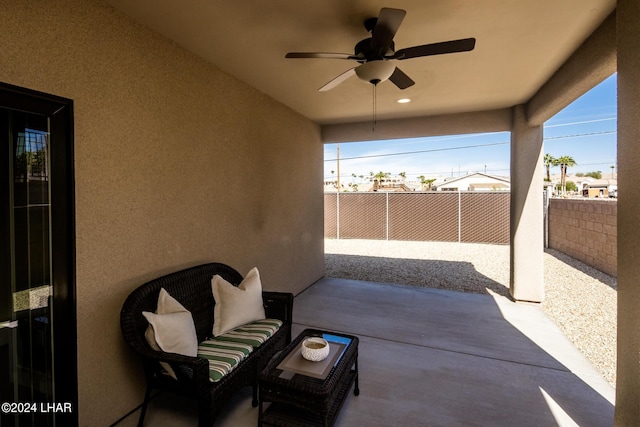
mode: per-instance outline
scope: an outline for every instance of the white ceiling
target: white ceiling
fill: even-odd
[[[474,51],[397,61],[397,65],[417,83],[403,91],[388,81],[377,86],[377,118],[382,119],[413,117],[504,108],[526,102],[615,8],[616,0],[352,0],[106,0],[113,6],[192,52],[318,123],[324,124],[371,121],[373,106],[373,86],[353,77],[328,92],[317,92],[319,88],[339,74],[356,65],[355,61],[328,59],[284,59],[289,51],[308,51],[352,53],[356,42],[369,36],[363,25],[365,18],[377,16],[382,7],[405,9],[407,14],[394,39],[396,50],[412,46],[471,37],[477,38]],[[406,97],[413,99],[409,104],[398,104],[395,100]]]

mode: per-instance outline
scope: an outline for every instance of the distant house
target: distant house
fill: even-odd
[[[367,191],[379,192],[408,192],[416,190],[413,187],[409,186],[406,181],[404,176],[387,176],[382,178],[370,177],[368,178],[371,184]]]
[[[353,192],[404,192],[415,191],[414,184],[410,183],[405,183],[404,179],[387,177],[380,180],[369,178],[368,182],[356,182],[344,180],[340,182],[340,193]],[[325,193],[337,192],[338,186],[338,181],[335,179],[325,179],[324,182],[323,189]]]
[[[461,177],[450,179],[435,185],[436,191],[510,191],[510,182],[508,178],[489,175],[477,172]]]
[[[611,179],[605,179],[583,178],[583,180],[577,183],[582,195],[585,197],[602,198],[613,197],[617,197],[617,180]]]
[[[585,176],[580,174],[578,175],[566,175],[566,183],[572,182],[576,185],[576,189],[577,194],[586,197],[596,198],[617,197],[617,178],[614,174],[609,178],[605,178],[603,173],[603,178],[597,179],[590,176]],[[561,178],[559,174],[551,175],[551,182],[554,186],[554,188],[559,187]]]

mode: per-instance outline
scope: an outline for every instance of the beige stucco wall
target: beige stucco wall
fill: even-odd
[[[323,248],[322,149],[319,126],[102,4],[84,0],[0,2],[0,81],[73,99],[75,111],[75,148],[79,405],[80,425],[108,425],[142,402],[141,373],[120,336],[119,310],[129,292],[144,281],[170,271],[208,261],[224,261],[244,273],[253,266],[259,267],[265,289],[299,292],[324,275]]]
[[[640,425],[640,263],[638,259],[640,252],[640,222],[637,217],[640,210],[640,198],[637,188],[637,183],[640,178],[640,125],[640,71],[640,3],[636,0],[618,0],[617,24],[618,70],[618,225],[618,317],[617,376],[615,426]]]
[[[542,184],[543,180],[543,126],[532,126],[527,123],[524,104],[514,107],[513,116],[513,126],[511,134],[511,157],[510,168],[511,172],[510,223],[510,294],[517,301],[541,302],[544,300],[543,229],[543,212],[541,208],[543,200]]]

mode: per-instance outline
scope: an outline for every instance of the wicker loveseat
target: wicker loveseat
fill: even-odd
[[[262,344],[256,348],[220,379],[211,381],[209,362],[206,358],[185,356],[179,354],[153,350],[144,337],[149,324],[142,312],[155,312],[161,287],[191,313],[199,343],[211,337],[214,320],[214,309],[215,303],[212,293],[212,276],[218,275],[237,288],[244,277],[234,269],[221,263],[208,263],[172,273],[148,282],[135,289],[126,299],[121,312],[121,329],[126,342],[142,360],[147,386],[138,425],[142,426],[152,389],[161,389],[187,396],[197,401],[199,426],[212,426],[222,404],[240,389],[249,385],[253,387],[253,407],[257,406],[257,376],[274,354],[286,346],[291,340],[291,327],[293,295],[289,293],[261,292],[266,318],[282,320],[282,326]],[[167,374],[158,362],[163,362],[173,370],[175,379]]]

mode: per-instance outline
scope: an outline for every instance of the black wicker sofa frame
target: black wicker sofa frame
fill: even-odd
[[[149,400],[153,389],[167,390],[197,400],[199,426],[212,426],[222,405],[234,394],[245,386],[253,386],[253,406],[257,407],[257,376],[275,353],[291,342],[291,328],[293,301],[293,293],[263,292],[263,300],[267,318],[281,319],[284,323],[277,332],[219,381],[211,382],[209,378],[209,365],[206,359],[153,350],[147,343],[144,335],[149,323],[142,314],[143,311],[155,312],[159,293],[162,287],[192,313],[199,343],[211,335],[215,302],[211,290],[211,280],[215,273],[237,287],[243,280],[243,276],[233,268],[221,263],[208,263],[172,273],[147,282],[136,289],[128,296],[121,311],[121,329],[126,342],[142,360],[147,385],[138,425],[142,427]],[[159,362],[168,362],[176,374],[177,380],[163,373]]]

